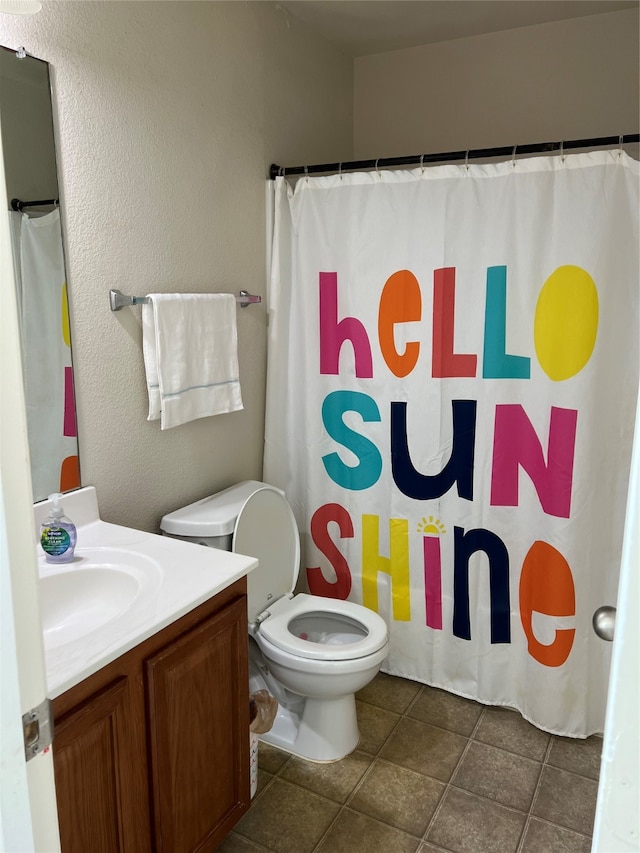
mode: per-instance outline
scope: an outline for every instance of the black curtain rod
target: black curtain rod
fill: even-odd
[[[16,198],[11,200],[11,208],[15,211],[21,212],[24,208],[31,207],[37,207],[51,205],[59,205],[59,199],[52,199],[28,201],[22,201]]]
[[[584,148],[610,146],[640,142],[640,134],[627,134],[620,136],[613,136],[556,142],[538,143],[461,151],[393,157],[336,163],[319,164],[307,166],[283,167],[274,164],[270,166],[269,177],[272,181],[279,176],[325,173],[375,169],[389,167],[486,158],[491,157],[512,157],[518,154],[533,154]]]

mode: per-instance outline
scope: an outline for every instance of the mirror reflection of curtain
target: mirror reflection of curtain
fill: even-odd
[[[59,209],[39,216],[10,212],[17,299],[20,323],[25,396],[34,499],[40,500],[52,491],[52,483],[59,492],[79,486],[75,412],[65,273]]]

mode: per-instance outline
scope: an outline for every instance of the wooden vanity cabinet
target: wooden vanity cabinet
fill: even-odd
[[[110,684],[75,707],[55,722],[54,751],[54,766],[61,845],[63,853],[112,853],[119,851],[149,851],[149,812],[148,808],[143,708],[132,695],[132,679],[117,675]]]
[[[249,806],[249,722],[246,593],[244,578],[52,701],[55,723],[53,753],[62,853],[207,853],[214,851]]]

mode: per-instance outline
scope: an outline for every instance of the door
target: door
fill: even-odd
[[[640,404],[639,400],[635,431],[618,597],[600,778],[592,847],[593,853],[629,853],[640,850],[639,784],[640,766],[640,706],[638,676],[638,655],[640,648],[640,635],[638,627],[638,604],[640,597],[638,570],[640,563]]]
[[[0,336],[0,539],[1,656],[0,709],[0,744],[3,763],[0,781],[0,849],[20,853],[53,853],[59,849],[53,767],[51,751],[41,753],[25,764],[21,719],[23,714],[41,703],[46,695],[44,658],[37,592],[37,570],[30,472],[20,354],[18,322],[9,236],[9,221],[6,213],[0,217],[0,311],[2,332]],[[0,186],[5,186],[4,167],[0,136]]]
[[[249,805],[249,724],[246,599],[242,598],[232,603],[145,662],[145,679],[148,693],[149,737],[156,853],[212,853]]]
[[[150,850],[146,768],[146,751],[142,689],[136,689],[139,680],[134,674],[128,677],[122,674],[106,687],[60,717],[56,716],[54,753],[55,757],[55,774],[61,842],[64,853],[144,853]]]

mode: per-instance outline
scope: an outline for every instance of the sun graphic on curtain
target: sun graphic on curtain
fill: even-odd
[[[438,536],[446,533],[446,529],[443,523],[438,519],[431,515],[430,515],[428,519],[424,516],[418,525],[418,532],[430,535],[434,535]]]

